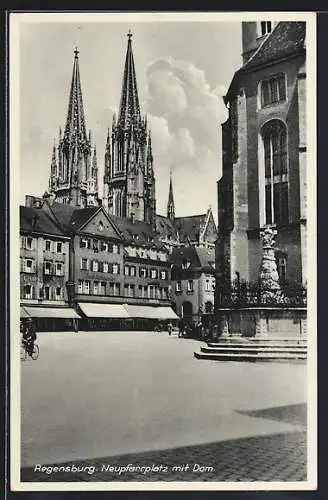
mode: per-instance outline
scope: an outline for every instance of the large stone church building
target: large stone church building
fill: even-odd
[[[280,282],[295,282],[305,285],[307,281],[306,266],[306,114],[306,35],[304,22],[274,22],[242,22],[242,47],[243,65],[234,75],[224,100],[230,115],[222,126],[223,174],[218,183],[218,239],[216,247],[216,257],[218,284],[239,279],[251,282],[258,281],[262,255],[262,243],[259,231],[266,226],[273,226],[277,232],[275,255]]]

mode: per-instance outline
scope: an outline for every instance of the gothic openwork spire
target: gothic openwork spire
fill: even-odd
[[[172,220],[174,220],[175,216],[175,209],[173,193],[172,176],[172,169],[170,169],[170,175],[169,192],[167,208],[167,216]]]
[[[128,41],[125,63],[124,69],[122,89],[120,105],[118,122],[121,127],[125,129],[127,128],[131,122],[140,121],[140,111],[138,93],[136,76],[132,46],[132,34],[130,30],[127,35]]]
[[[86,132],[85,119],[81,86],[79,64],[79,52],[77,48],[74,49],[74,58],[73,69],[70,92],[68,109],[64,137],[67,140],[72,141],[76,139],[82,142],[86,142],[87,138]]]

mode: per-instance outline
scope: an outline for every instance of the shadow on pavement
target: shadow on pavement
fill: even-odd
[[[302,403],[300,404],[286,405],[284,406],[267,408],[258,410],[235,410],[236,413],[238,413],[253,417],[260,418],[282,421],[288,423],[307,426],[307,403]]]
[[[181,481],[234,482],[243,481],[247,482],[266,481],[306,481],[307,474],[306,469],[306,432],[290,432],[223,441],[214,443],[163,450],[84,460],[79,460],[58,464],[44,465],[43,471],[34,467],[21,469],[21,482],[66,482],[159,481]],[[61,470],[54,470],[54,466],[61,467]]]

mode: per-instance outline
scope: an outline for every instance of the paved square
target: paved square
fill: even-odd
[[[195,463],[211,466],[214,461],[213,474],[207,473],[201,478],[187,471],[178,480],[279,480],[279,478],[263,479],[272,476],[272,462],[276,463],[275,474],[286,480],[304,480],[306,464],[305,440],[306,365],[279,363],[238,363],[195,360],[192,353],[200,347],[198,342],[161,333],[143,332],[93,332],[73,334],[74,333],[39,333],[40,356],[38,361],[21,362],[22,390],[21,396],[22,406],[21,431],[22,452],[21,463],[23,468],[74,461],[81,464],[85,461],[100,464],[100,457],[106,457],[106,463],[125,463],[128,458],[131,463],[152,461],[171,464],[175,455],[178,464]],[[21,480],[56,481],[80,480],[78,474],[63,478],[60,474],[39,474],[37,478],[26,469]],[[264,469],[257,467],[258,478],[250,473],[249,457],[253,455],[263,461]],[[82,480],[117,480],[114,474],[97,475],[96,471]],[[155,472],[138,480],[177,480],[177,475],[172,473],[165,479]],[[130,473],[118,480],[137,480]],[[282,456],[287,456],[289,462],[283,466]]]

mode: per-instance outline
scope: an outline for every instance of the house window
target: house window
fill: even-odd
[[[47,261],[44,264],[44,274],[46,275],[50,275],[52,272],[52,263]]]
[[[62,276],[63,274],[63,264],[61,263],[56,263],[56,275],[58,276]]]
[[[136,247],[130,247],[130,255],[133,257],[137,256],[136,255]]]
[[[272,30],[272,22],[270,21],[263,21],[260,23],[261,31],[261,36],[263,36],[270,33]]]
[[[118,245],[114,244],[113,243],[112,250],[114,254],[119,254],[119,249]]]
[[[107,252],[108,250],[108,243],[103,241],[101,241],[101,243],[100,247],[101,251]]]
[[[81,280],[79,280],[78,285],[78,293],[81,294],[83,293],[83,281]]]
[[[215,283],[216,285],[215,280],[216,279],[212,279],[212,290],[214,293],[215,289]]]
[[[60,287],[56,287],[55,292],[55,299],[57,300],[61,300],[62,296],[62,288]]]
[[[56,247],[56,252],[58,253],[62,253],[62,244],[61,242],[57,242]]]
[[[97,272],[98,272],[99,267],[98,262],[99,261],[94,261],[96,260],[92,261],[92,271]]]
[[[106,282],[104,281],[103,280],[100,284],[100,295],[105,295],[106,293]]]
[[[28,249],[32,249],[33,243],[33,238],[29,237],[27,237],[26,240],[26,248]]]
[[[26,259],[25,262],[24,268],[24,272],[29,273],[33,273],[34,271],[33,260],[29,259]]]
[[[86,238],[81,238],[80,241],[80,248],[87,248],[89,247],[88,243],[88,239]]]
[[[263,132],[264,153],[265,175],[265,216],[266,224],[283,223],[288,223],[289,216],[288,197],[288,179],[287,156],[287,137],[285,124],[278,120],[273,120],[265,125]]]
[[[151,277],[152,279],[156,279],[157,277],[157,270],[155,269],[151,269]]]
[[[103,271],[104,273],[108,273],[109,267],[107,262],[103,262]]]
[[[168,297],[168,289],[166,288],[162,288],[162,297],[163,299],[167,299]]]
[[[109,295],[114,296],[119,296],[120,294],[120,284],[118,283],[109,283]]]
[[[50,300],[50,288],[49,286],[45,286],[44,289],[44,300]]]
[[[150,259],[155,260],[156,260],[157,255],[155,250],[150,250]]]
[[[282,257],[278,258],[278,271],[280,282],[283,283],[286,281],[287,261],[286,257]]]
[[[99,251],[99,249],[98,244],[99,244],[98,240],[94,239],[92,240],[93,244],[92,248],[94,252],[98,253]]]
[[[135,266],[131,266],[130,269],[130,276],[135,276],[136,274],[136,268]]]
[[[206,292],[210,292],[210,280],[208,279],[206,279],[205,286],[205,290]]]
[[[86,294],[90,294],[90,282],[86,280],[84,281],[83,282],[83,293]]]
[[[45,243],[45,250],[50,252],[51,250],[51,242],[50,240],[46,240]]]
[[[112,273],[115,274],[119,274],[119,265],[117,264],[113,264],[112,267]]]
[[[33,297],[33,286],[31,285],[25,285],[24,288],[24,298],[27,299],[32,299]]]
[[[98,295],[99,289],[99,283],[98,281],[94,281],[93,288],[93,293],[94,295]]]
[[[263,80],[261,83],[261,102],[263,107],[276,103],[281,102],[286,100],[286,79],[284,74],[279,74],[281,75],[273,76],[269,79]]]
[[[194,288],[193,287],[193,280],[188,280],[187,289],[188,292],[193,292]]]
[[[154,294],[155,294],[154,286],[153,285],[149,285],[149,293],[148,291],[149,295],[148,293],[149,298],[155,298]]]
[[[143,267],[142,266],[139,270],[139,276],[145,278],[147,277],[147,269]]]
[[[127,276],[129,275],[129,266],[124,266],[124,275]]]
[[[160,275],[161,279],[165,280],[167,278],[166,276],[166,272],[165,270],[161,270],[160,273]]]
[[[180,293],[182,290],[181,281],[177,281],[176,284],[176,292]]]
[[[81,270],[88,270],[89,268],[89,260],[85,258],[81,258]]]

